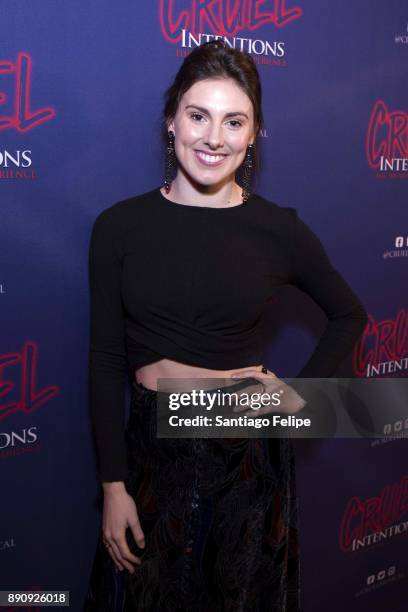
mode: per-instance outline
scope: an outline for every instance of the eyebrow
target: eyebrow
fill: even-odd
[[[209,114],[211,113],[206,109],[196,105],[190,104],[185,107],[185,111],[189,108],[194,108],[199,110],[204,113]],[[248,115],[245,113],[241,111],[237,111],[235,112],[230,112],[225,114],[225,117],[237,116],[238,115],[245,116],[248,120]]]

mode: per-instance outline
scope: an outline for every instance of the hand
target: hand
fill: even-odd
[[[247,409],[249,404],[240,405],[239,403],[233,410],[244,415],[251,416],[255,416],[267,414],[273,412],[282,412],[288,414],[292,414],[298,412],[305,406],[306,402],[295,390],[280,379],[272,372],[265,373],[254,368],[252,368],[234,373],[230,377],[235,380],[241,379],[249,377],[258,380],[262,388],[260,390],[258,385],[251,385],[240,391],[248,394],[250,401],[251,393],[264,393],[269,395],[276,394],[280,397],[280,403],[278,406],[271,403],[263,405],[259,409],[251,408]],[[266,394],[264,397],[267,400]]]
[[[139,520],[137,509],[133,498],[129,495],[124,487],[120,489],[109,489],[104,486],[104,501],[102,527],[103,537],[103,541],[111,557],[117,568],[121,571],[125,568],[132,574],[135,570],[131,563],[138,565],[142,564],[140,558],[131,553],[126,540],[126,530],[128,526],[131,530],[135,541],[140,548],[145,548],[145,538]]]

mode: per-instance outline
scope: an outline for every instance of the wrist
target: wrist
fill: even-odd
[[[102,486],[105,494],[106,493],[112,494],[125,491],[126,492],[124,481],[115,481],[111,482],[102,482]]]

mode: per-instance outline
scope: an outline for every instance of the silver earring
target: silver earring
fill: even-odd
[[[175,136],[173,131],[169,129],[168,134],[168,139],[166,148],[165,169],[165,175],[164,186],[166,193],[169,193],[171,185],[174,175],[174,171],[176,164],[176,159],[174,143],[175,141]]]
[[[245,159],[243,164],[243,168],[242,187],[243,188],[242,193],[243,203],[246,203],[251,194],[251,185],[252,173],[254,162],[254,144],[248,144]]]

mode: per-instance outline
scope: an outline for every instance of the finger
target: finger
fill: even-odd
[[[248,410],[248,406],[245,406],[247,412],[240,411],[241,415],[244,416],[252,417],[256,418],[261,416],[270,414],[274,414],[282,412],[282,408],[281,404],[277,405],[271,402],[267,403],[263,402],[261,406],[251,407]]]
[[[141,559],[132,553],[129,548],[125,537],[115,540],[116,545],[117,545],[121,555],[121,560],[134,563],[141,564]]]
[[[255,369],[251,369],[240,372],[237,372],[230,375],[230,378],[236,379],[235,378],[253,377],[262,380],[266,378],[276,378],[276,377],[275,373],[267,371],[269,372],[267,374]]]
[[[258,370],[254,369],[250,369],[244,371],[234,372],[229,376],[232,378],[239,378],[253,376],[259,374],[265,376],[263,373]]]
[[[274,378],[268,377],[257,380],[258,384],[253,384],[249,385],[235,393],[239,397],[245,394],[250,398],[252,394],[258,393],[265,394],[270,394],[276,390],[277,388],[279,391],[282,386],[282,382],[278,378]]]
[[[114,564],[119,570],[119,571],[123,571],[124,567],[118,560],[114,552],[111,544],[107,545],[106,543],[106,549]]]
[[[109,544],[105,543],[105,547],[114,564],[119,571],[123,571],[124,568],[122,564],[119,563],[114,554],[112,550],[111,544]]]
[[[253,393],[258,393],[264,389],[264,385],[263,381],[257,381],[257,382],[249,384],[243,388],[242,388],[237,391],[233,391],[233,395],[230,397],[234,398],[235,396],[238,398],[245,395],[245,396],[249,396]]]
[[[129,526],[133,535],[135,541],[137,545],[141,548],[145,548],[145,537],[142,529],[139,520],[138,520],[133,523],[129,523]]]
[[[113,555],[111,553],[110,555],[113,561],[115,566],[119,571],[123,571],[125,569],[124,566],[117,562]]]
[[[243,406],[244,410],[234,410],[234,412],[239,412],[243,416],[256,417],[271,413],[272,412],[277,411],[277,407],[270,404],[268,405],[263,405],[259,407],[250,407],[248,410],[248,406]]]
[[[230,407],[231,407],[233,412],[240,412],[248,409],[248,398],[251,402],[251,397],[255,394],[263,393],[264,389],[264,385],[261,381],[259,384],[252,384],[247,386],[243,389],[239,391],[234,393],[231,397]]]
[[[119,547],[115,541],[111,541],[111,549],[110,549],[114,555],[116,561],[125,567],[130,573],[134,573],[135,569],[131,563],[124,558]]]
[[[238,399],[238,401],[233,404],[232,411],[235,413],[241,413],[247,410],[254,411],[258,410],[252,406],[254,399],[255,392],[250,392],[252,393],[248,393],[248,397],[242,399],[242,400]],[[259,388],[256,389],[256,395],[259,395]]]
[[[259,415],[266,414],[280,410],[282,410],[282,398],[284,394],[278,383],[270,383],[264,386],[265,387],[262,394],[255,398],[250,399],[249,404],[247,401],[243,405],[235,406],[232,411],[242,413],[249,409],[248,413],[244,413],[249,415],[254,414]]]

